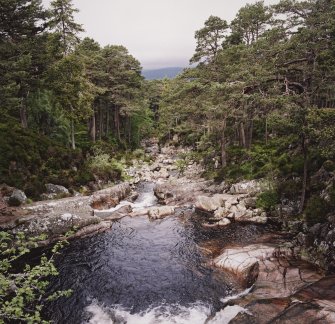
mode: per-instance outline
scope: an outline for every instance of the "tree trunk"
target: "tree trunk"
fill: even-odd
[[[221,139],[221,165],[222,167],[226,167],[227,165],[227,161],[226,144],[225,130],[226,128],[226,119],[224,119],[223,122],[222,126]]]
[[[246,148],[249,149],[251,148],[253,136],[253,119],[250,119],[248,127],[248,134],[246,144]]]
[[[265,144],[268,145],[268,120],[266,116],[265,121]]]
[[[241,143],[244,148],[246,148],[246,139],[245,134],[244,123],[242,123],[244,122],[240,123],[240,131]]]
[[[128,140],[130,146],[131,143],[132,132],[131,121],[131,117],[128,117]]]
[[[93,111],[93,113],[90,124],[90,137],[93,143],[94,142],[95,144],[96,140],[96,120],[95,111]]]
[[[118,107],[115,107],[115,126],[118,140],[121,141],[120,130],[120,120],[119,111]]]
[[[25,103],[25,99],[23,97],[21,100],[20,112],[20,116],[21,124],[23,128],[28,128],[27,113],[27,111]]]
[[[102,119],[103,121],[102,110],[102,106],[100,102],[99,109],[99,138],[100,142],[102,139],[103,123]]]
[[[106,137],[110,136],[109,135],[109,127],[110,119],[110,115],[108,107],[106,107]]]
[[[302,213],[304,209],[306,198],[307,185],[308,169],[308,153],[306,139],[304,133],[302,136],[302,146],[304,162],[303,173],[303,177],[302,190],[300,204],[300,208],[299,212]]]
[[[71,121],[71,145],[73,150],[75,150],[76,149],[75,142],[74,125],[74,121],[72,116]]]

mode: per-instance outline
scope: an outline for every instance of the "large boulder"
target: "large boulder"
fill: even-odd
[[[63,186],[49,183],[45,185],[46,189],[46,193],[43,193],[40,198],[42,199],[40,200],[49,200],[63,198],[71,196],[71,195],[68,189]]]
[[[160,203],[168,205],[188,206],[194,203],[195,200],[198,195],[203,192],[203,190],[207,185],[206,181],[196,182],[191,181],[185,178],[181,178],[177,179],[171,177],[167,182],[156,185],[154,189],[154,194],[158,199]]]
[[[227,199],[227,195],[223,194],[217,194],[211,197],[203,196],[198,196],[196,201],[195,203],[195,207],[200,210],[209,212],[213,212],[221,207],[223,207]]]
[[[131,188],[129,183],[123,183],[118,185],[105,189],[95,192],[92,197],[91,207],[95,209],[109,209],[114,207],[131,192]]]
[[[160,218],[174,214],[175,210],[175,207],[171,206],[163,206],[159,207],[153,207],[148,210],[148,214],[150,218],[155,219],[160,219]]]
[[[255,211],[249,210],[240,210],[234,213],[234,218],[236,222],[243,222],[261,224],[266,224],[268,219],[265,212],[261,212],[258,210],[253,210]]]
[[[275,251],[275,247],[270,245],[255,244],[244,247],[241,247],[226,249],[221,255],[214,259],[214,265],[237,276],[237,277],[243,286],[248,287],[252,286],[256,280],[259,274],[259,261],[261,261],[272,257]]]
[[[230,189],[230,193],[233,194],[247,194],[251,196],[254,196],[259,193],[262,192],[262,187],[260,182],[255,180],[250,180],[252,181],[243,181],[232,185]]]
[[[14,189],[10,197],[9,198],[8,202],[10,206],[19,206],[27,202],[27,198],[24,192],[20,190],[16,189]]]
[[[47,190],[47,194],[66,194],[64,195],[69,194],[69,190],[63,186],[59,185],[57,185],[49,183],[45,185],[45,186]]]

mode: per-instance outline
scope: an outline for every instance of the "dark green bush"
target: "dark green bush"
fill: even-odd
[[[318,196],[312,196],[308,201],[304,212],[305,218],[305,220],[308,226],[312,226],[318,223],[323,223],[327,221],[327,215],[329,211],[329,205],[327,201],[326,201],[322,198]]]
[[[280,202],[280,197],[277,191],[275,190],[268,190],[258,195],[256,203],[257,208],[261,208],[267,211],[271,211],[274,210],[275,206]]]

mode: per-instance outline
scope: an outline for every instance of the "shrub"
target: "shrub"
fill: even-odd
[[[180,159],[176,161],[175,164],[180,175],[183,175],[188,163],[187,161],[183,159]]]
[[[322,198],[318,196],[312,196],[308,201],[304,212],[305,220],[308,226],[312,226],[318,223],[323,223],[327,221],[327,215],[329,211],[329,204]]]
[[[278,192],[275,190],[268,190],[258,195],[256,203],[257,208],[261,208],[267,211],[271,211],[274,210],[275,206],[280,202],[280,198]]]
[[[90,157],[87,162],[88,168],[91,173],[104,180],[114,179],[122,179],[125,177],[124,166],[123,164],[115,159],[111,158],[111,156],[107,153],[103,153],[97,149],[94,156]]]
[[[11,323],[15,322],[34,323],[49,323],[41,318],[41,313],[45,302],[57,299],[63,296],[70,296],[71,290],[63,291],[58,291],[49,295],[46,292],[49,284],[48,277],[53,276],[57,276],[58,272],[53,261],[54,257],[64,245],[66,241],[56,243],[52,250],[51,256],[42,255],[39,264],[33,265],[25,264],[23,268],[18,270],[17,262],[25,255],[29,253],[31,248],[37,247],[38,241],[46,239],[43,236],[27,239],[23,233],[19,233],[14,236],[6,232],[0,232],[0,323]]]

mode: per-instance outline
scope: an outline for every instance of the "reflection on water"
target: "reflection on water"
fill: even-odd
[[[225,278],[223,274],[211,268],[198,245],[212,235],[224,237],[221,231],[213,234],[207,230],[200,230],[198,223],[194,221],[194,217],[172,217],[150,222],[147,217],[124,218],[115,223],[110,231],[96,236],[76,241],[66,248],[56,262],[61,274],[52,282],[52,289],[73,289],[74,293],[69,299],[61,299],[48,306],[48,315],[57,323],[204,323],[209,316],[215,314],[222,306],[220,299],[232,293],[232,288]],[[146,186],[138,202],[151,200],[147,193],[152,191],[152,187]],[[234,236],[228,230],[227,238]]]

